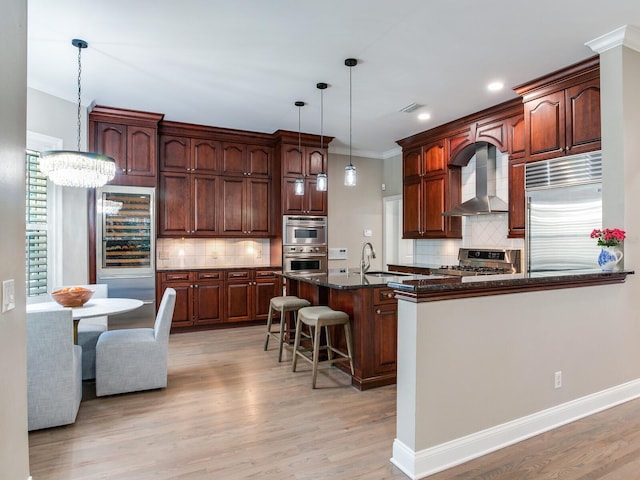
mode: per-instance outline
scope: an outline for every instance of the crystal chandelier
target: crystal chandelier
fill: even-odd
[[[346,186],[356,186],[357,180],[356,168],[352,163],[352,73],[352,67],[357,65],[357,59],[351,58],[345,59],[345,65],[349,67],[349,139],[349,164],[345,167],[344,184]]]
[[[41,172],[57,185],[64,186],[87,188],[94,188],[102,186],[114,178],[116,169],[115,161],[110,157],[93,153],[80,151],[81,119],[81,51],[89,46],[84,40],[72,39],[72,45],[78,48],[78,98],[77,121],[77,151],[47,151],[41,153],[39,167]]]

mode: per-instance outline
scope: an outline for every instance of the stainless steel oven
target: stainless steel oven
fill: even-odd
[[[328,270],[327,260],[328,262],[327,247],[325,246],[283,246],[283,272],[288,273],[313,274],[326,274]]]
[[[322,246],[327,244],[327,216],[309,216],[289,215],[283,217],[283,244],[288,246],[295,245],[305,245]]]

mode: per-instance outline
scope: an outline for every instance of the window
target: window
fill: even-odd
[[[46,177],[39,171],[39,153],[32,151],[27,151],[26,156],[26,291],[27,297],[34,297],[47,294],[48,266],[48,218],[47,197],[48,193]]]

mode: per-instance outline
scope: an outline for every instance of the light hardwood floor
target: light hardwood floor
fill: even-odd
[[[366,479],[379,480],[408,478],[389,462],[395,431],[395,386],[360,392],[350,387],[347,375],[336,369],[323,369],[318,377],[318,390],[310,389],[310,365],[302,362],[297,373],[291,373],[290,353],[280,365],[273,340],[267,353],[263,351],[264,327],[250,327],[173,335],[170,340],[168,389],[96,398],[94,384],[85,384],[84,398],[75,424],[30,433],[30,463],[33,480],[91,479],[279,479]],[[632,480],[640,477],[640,403],[638,399],[430,477],[429,480],[462,479],[502,480],[550,479],[577,480]]]

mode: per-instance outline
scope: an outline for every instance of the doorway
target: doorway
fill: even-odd
[[[414,240],[402,239],[403,229],[403,220],[402,195],[395,195],[393,196],[383,197],[383,270],[389,264],[409,264],[413,263],[414,257]]]

